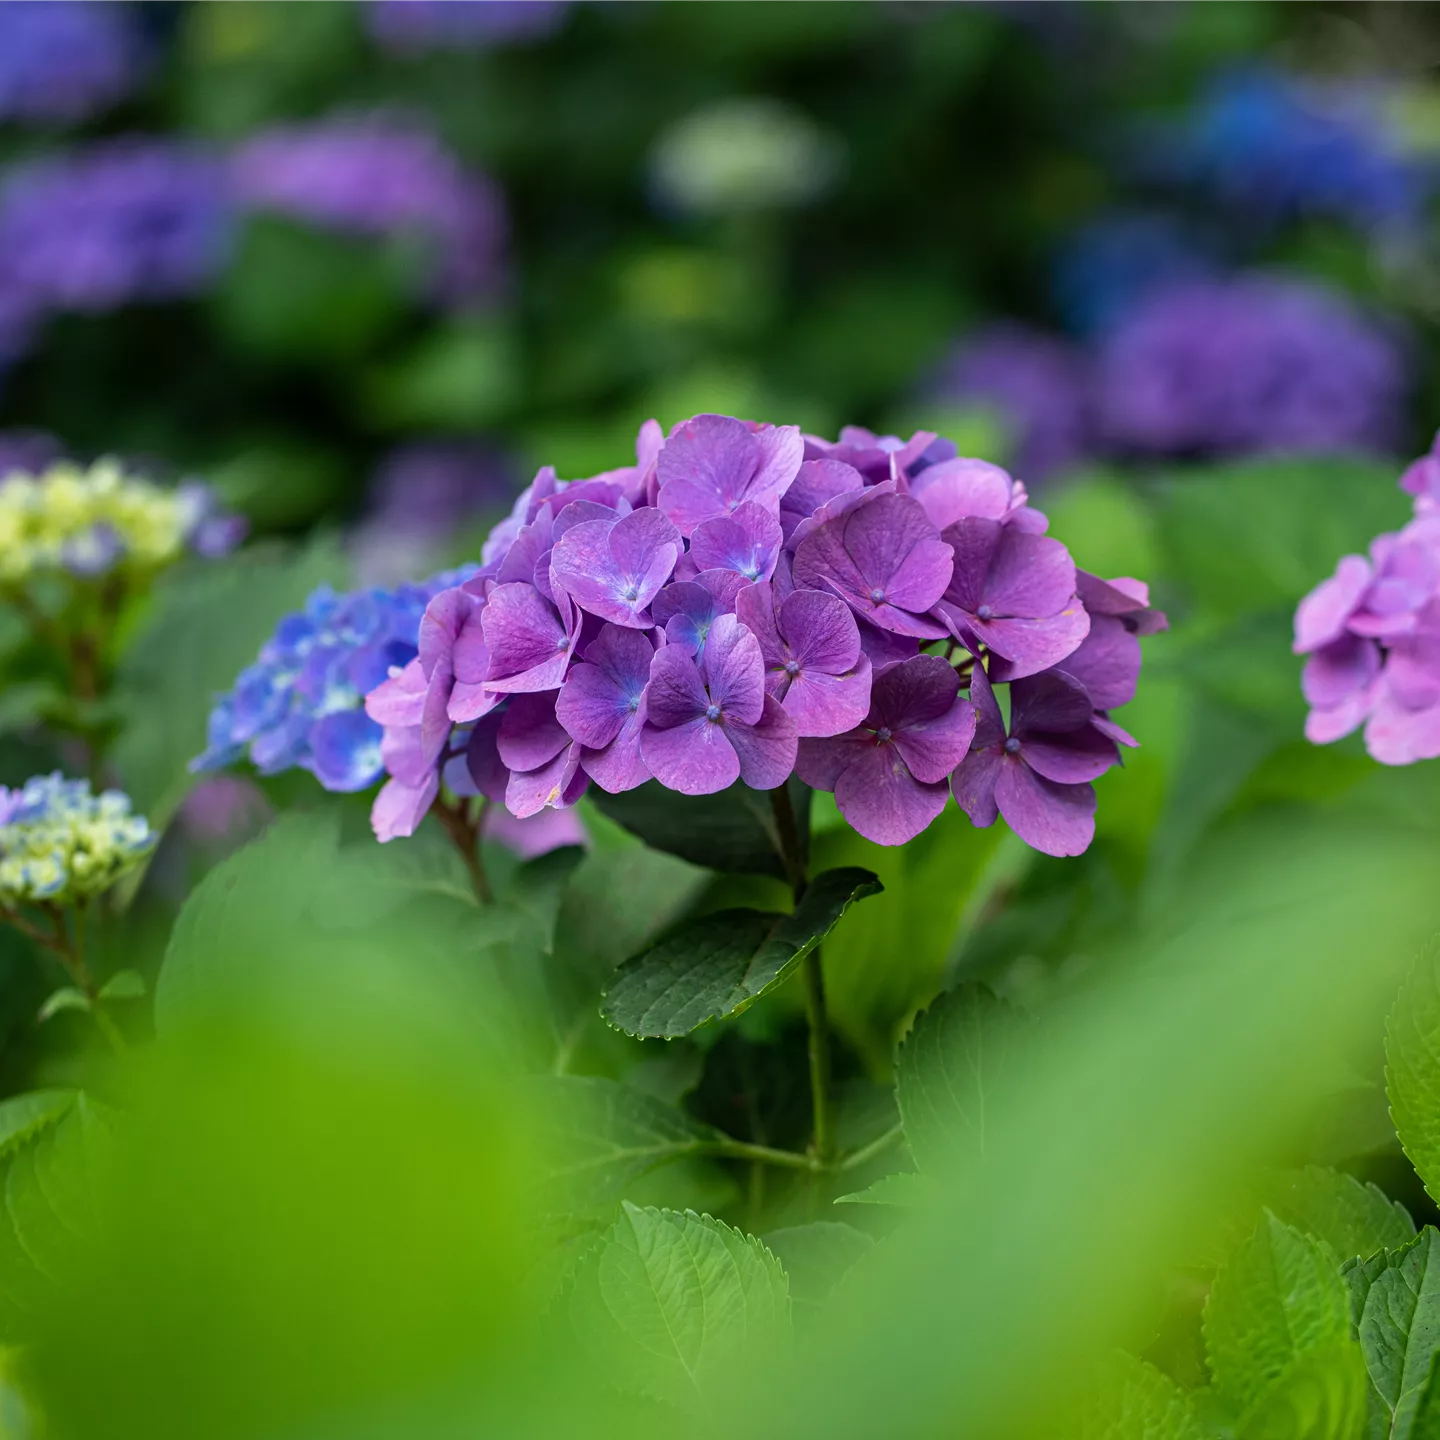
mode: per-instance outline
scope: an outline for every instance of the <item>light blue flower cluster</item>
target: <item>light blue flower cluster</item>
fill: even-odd
[[[130,798],[113,789],[94,796],[86,780],[67,780],[59,771],[33,778],[16,790],[0,787],[0,906],[12,908],[20,904],[67,904],[100,894],[153,849],[157,838],[145,817],[132,814]]]
[[[192,771],[217,770],[247,755],[262,774],[271,775],[296,767],[309,770],[328,791],[349,792],[365,789],[382,775],[381,727],[363,712],[363,696],[417,655],[420,620],[430,599],[442,590],[462,583],[474,572],[467,568],[389,590],[372,587],[341,595],[323,586],[310,595],[303,610],[283,618],[255,662],[240,674],[233,689],[218,700],[210,716],[206,750],[191,762]]]

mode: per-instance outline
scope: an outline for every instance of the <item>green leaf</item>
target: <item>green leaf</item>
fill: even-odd
[[[1205,1306],[1203,1324],[1207,1356],[1218,1392],[1241,1414],[1266,1403],[1295,1364],[1355,1347],[1351,1337],[1348,1289],[1328,1248],[1266,1212],[1256,1230],[1218,1273]]]
[[[901,1172],[883,1177],[862,1191],[837,1197],[835,1203],[869,1204],[909,1208],[925,1203],[930,1195],[928,1184],[924,1177],[912,1172]]]
[[[851,1225],[832,1221],[816,1221],[768,1232],[763,1238],[765,1244],[779,1259],[788,1277],[791,1300],[796,1307],[817,1308],[825,1302],[848,1271],[874,1249],[875,1241],[871,1236]]]
[[[1276,1381],[1236,1422],[1235,1440],[1360,1440],[1366,1425],[1367,1386],[1363,1364],[1354,1343],[1337,1341],[1297,1358]]]
[[[568,1308],[575,1336],[609,1384],[623,1391],[640,1393],[698,1416],[704,1414],[720,1391],[756,1365],[771,1360],[790,1338],[790,1303],[785,1273],[777,1259],[760,1241],[706,1215],[653,1208],[642,1209],[626,1203],[621,1218],[577,1270]]]
[[[183,567],[165,578],[144,625],[122,655],[116,689],[125,722],[112,757],[138,812],[146,815],[157,829],[164,825],[192,782],[187,763],[204,748],[207,719],[216,695],[231,688],[239,672],[252,661],[282,615],[299,608],[319,584],[337,579],[343,567],[333,544],[322,540],[301,553],[260,546],[224,560]]]
[[[652,782],[615,796],[592,789],[593,800],[599,809],[648,845],[710,869],[786,877],[769,792],[756,792],[740,784],[710,796],[683,796]],[[809,791],[793,778],[788,784],[803,853],[808,853]]]
[[[1440,947],[1432,945],[1422,954],[1402,986],[1386,1024],[1386,1083],[1391,1115],[1404,1152],[1414,1166],[1432,1199],[1440,1197],[1440,973]]]
[[[39,1009],[37,1016],[38,1023],[44,1023],[60,1012],[67,1010],[78,1010],[88,1012],[92,1008],[89,997],[76,986],[66,986],[58,989],[50,994]]]
[[[148,992],[144,978],[138,972],[128,969],[123,969],[112,975],[99,990],[99,998],[103,1000],[122,1000],[143,999]]]
[[[536,1136],[546,1163],[548,1209],[581,1213],[612,1204],[631,1182],[657,1167],[686,1156],[701,1154],[719,1133],[651,1095],[601,1077],[549,1076],[530,1079],[520,1086],[521,1097],[533,1107]]]
[[[620,967],[607,990],[601,1014],[616,1028],[636,1036],[672,1038],[687,1034],[714,1019],[735,1015],[788,978],[808,953],[820,944],[851,904],[881,890],[873,874],[859,869],[829,870],[812,881],[792,915],[782,916],[747,910],[728,910],[700,917]]]
[[[1440,1345],[1440,1232],[1428,1226],[1406,1244],[1347,1266],[1344,1273],[1350,1288],[1355,1322],[1371,1383],[1385,1410],[1389,1435],[1404,1440],[1416,1434],[1416,1415],[1427,1395]]]
[[[1081,1440],[1206,1440],[1206,1434],[1194,1411],[1189,1396],[1155,1366],[1119,1351],[1105,1363],[1095,1395],[1082,1412],[1080,1431]]]
[[[935,1167],[962,1147],[977,1157],[983,1157],[986,1145],[987,1113],[991,1095],[1005,1085],[1011,1040],[1018,1018],[1016,1010],[983,985],[966,984],[942,995],[918,1017],[897,1058],[897,1096],[909,1148],[922,1171]]]
[[[1341,1261],[1372,1255],[1379,1250],[1401,1248],[1415,1236],[1415,1225],[1405,1208],[1390,1200],[1376,1185],[1359,1182],[1353,1175],[1316,1165],[1287,1175],[1282,1186],[1269,1201],[1272,1212],[1282,1221],[1328,1244]]]
[[[4,1158],[48,1126],[58,1123],[75,1105],[79,1091],[64,1089],[51,1089],[24,1093],[0,1102],[0,1159]]]

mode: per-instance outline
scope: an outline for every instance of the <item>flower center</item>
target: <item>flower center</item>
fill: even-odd
[[[869,597],[872,603],[879,604],[885,600],[885,592],[881,587],[871,589]]]
[[[622,593],[622,598],[625,602],[633,604],[638,598],[638,586],[632,582]]]
[[[787,674],[793,677],[799,673],[800,667],[799,662],[793,658],[785,662],[784,669]]]
[[[892,732],[890,728],[885,726],[880,726],[875,732],[876,739],[878,743],[883,744],[889,743],[892,738]]]
[[[705,714],[705,718],[712,723],[717,722],[720,718],[721,712],[719,706],[712,704],[707,707]]]
[[[1004,748],[1007,754],[1017,754],[1021,748],[1021,742],[1017,737],[1011,736],[1005,742]]]
[[[991,607],[987,604],[982,604],[977,609],[975,613],[977,618],[983,621],[987,621],[992,618],[994,613]]]

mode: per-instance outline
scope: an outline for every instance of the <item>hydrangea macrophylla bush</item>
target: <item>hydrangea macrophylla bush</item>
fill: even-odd
[[[1398,533],[1380,535],[1372,542],[1368,556],[1342,556],[1334,575],[1319,584],[1297,607],[1294,652],[1306,657],[1301,684],[1310,709],[1306,724],[1307,739],[1326,744],[1365,726],[1365,745],[1375,760],[1397,766],[1440,756],[1440,439],[1434,448],[1404,471],[1399,486],[1413,497],[1413,520]]]
[[[429,600],[417,652],[366,695],[388,781],[376,799],[372,822],[381,841],[410,834],[442,796],[483,796],[517,816],[568,808],[591,785],[617,795],[651,781],[683,795],[709,796],[738,783],[780,796],[789,775],[834,793],[841,813],[867,839],[898,845],[921,833],[955,794],[978,825],[1003,814],[1029,844],[1053,854],[1079,854],[1093,837],[1093,782],[1134,741],[1109,715],[1132,697],[1141,659],[1137,637],[1165,626],[1137,580],[1104,581],[1078,570],[1016,478],[925,431],[905,440],[850,427],[833,443],[786,427],[702,414],[663,432],[653,420],[640,430],[634,465],[566,483],[545,467],[484,544],[480,570]],[[994,686],[1016,685],[1011,733],[998,726]]]

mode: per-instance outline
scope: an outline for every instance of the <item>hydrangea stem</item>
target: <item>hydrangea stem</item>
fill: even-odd
[[[833,1130],[829,1103],[831,1072],[829,1030],[820,947],[815,945],[802,959],[801,973],[808,1030],[808,1054],[812,1109],[812,1152],[819,1165],[828,1165],[833,1155]],[[782,785],[770,792],[781,852],[796,904],[803,898],[807,883],[805,861],[801,849],[798,829],[787,786]]]
[[[0,908],[0,918],[55,956],[61,963],[74,986],[86,998],[86,1008],[116,1055],[124,1055],[128,1049],[121,1031],[103,1007],[98,988],[84,958],[83,947],[83,914],[77,911],[73,935],[66,923],[63,911],[57,906],[45,906],[52,927],[49,933],[18,909]]]
[[[458,851],[467,868],[475,894],[480,903],[487,905],[493,902],[493,895],[480,853],[480,837],[485,811],[485,803],[473,814],[464,800],[452,805],[441,795],[436,797],[431,810],[440,822]]]

